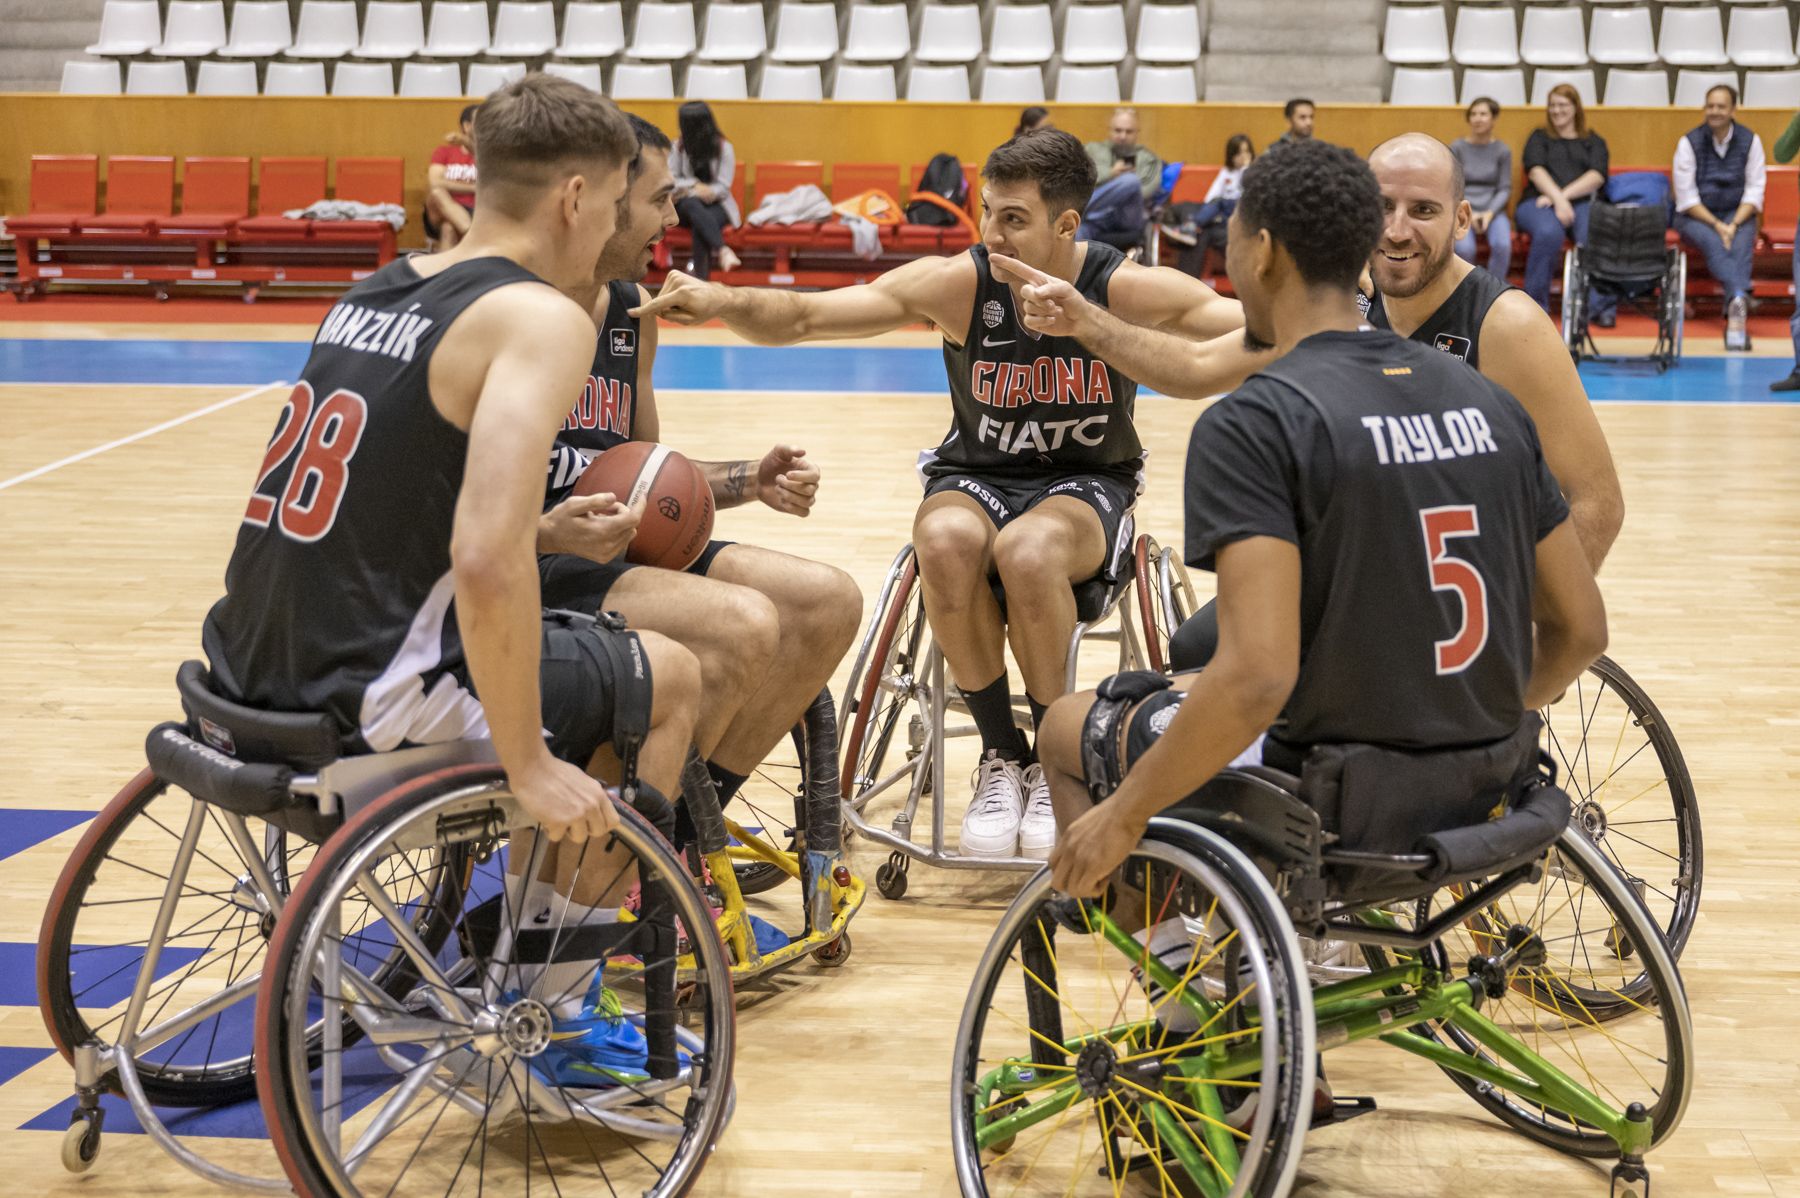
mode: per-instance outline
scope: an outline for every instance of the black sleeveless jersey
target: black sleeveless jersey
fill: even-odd
[[[467,435],[444,419],[431,402],[428,379],[430,359],[443,333],[464,309],[495,288],[540,279],[508,258],[484,257],[459,263],[426,279],[401,258],[346,293],[321,323],[301,377],[283,409],[252,492],[226,576],[227,591],[204,620],[203,641],[216,682],[230,699],[268,710],[327,711],[337,719],[351,752],[486,735],[481,706],[450,671],[463,660],[452,604],[451,531],[467,453]]]
[[[1385,331],[1363,330],[1310,336],[1200,417],[1191,436],[1186,479],[1187,557],[1210,570],[1221,548],[1250,536],[1272,536],[1296,544],[1301,554],[1301,665],[1296,686],[1272,735],[1287,744],[1370,743],[1403,748],[1440,748],[1489,742],[1510,735],[1520,722],[1532,654],[1532,607],[1536,544],[1567,517],[1568,508],[1543,459],[1535,428],[1525,410],[1504,390],[1438,352]]]
[[[549,464],[545,507],[553,506],[567,497],[586,465],[599,453],[631,440],[638,379],[640,321],[627,313],[643,301],[637,283],[616,280],[609,283],[606,314],[598,330],[593,365],[581,395],[558,434]]]
[[[1515,288],[1478,266],[1471,270],[1454,291],[1409,338],[1460,359],[1473,369],[1479,369],[1480,332],[1488,311],[1499,297]],[[1358,295],[1368,323],[1379,329],[1392,330],[1378,294],[1371,297]]]
[[[1046,337],[1029,331],[1015,313],[1011,289],[991,274],[986,246],[978,245],[968,251],[979,274],[973,312],[961,347],[944,342],[943,350],[953,405],[953,424],[941,446],[921,457],[921,471],[928,477],[971,471],[997,477],[1078,472],[1136,476],[1143,452],[1132,420],[1137,383],[1091,354],[1074,338]],[[1109,280],[1124,258],[1118,249],[1090,240],[1075,286],[1091,303],[1106,306]]]

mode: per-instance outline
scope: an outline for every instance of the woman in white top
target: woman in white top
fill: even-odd
[[[693,230],[693,259],[687,270],[697,278],[709,279],[715,256],[721,269],[729,272],[741,265],[738,256],[724,242],[724,229],[742,224],[742,216],[731,190],[736,168],[733,145],[723,137],[708,105],[697,100],[682,104],[678,112],[679,137],[670,156],[669,166],[676,188],[676,207],[681,224]]]
[[[1209,187],[1200,206],[1192,211],[1192,215],[1173,224],[1165,215],[1163,232],[1174,243],[1188,248],[1181,253],[1178,267],[1186,272],[1207,277],[1208,250],[1216,246],[1222,256],[1227,243],[1229,218],[1241,194],[1243,171],[1255,160],[1256,154],[1251,138],[1240,133],[1229,138],[1225,146],[1224,165]]]

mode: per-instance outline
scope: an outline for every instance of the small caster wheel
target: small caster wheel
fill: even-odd
[[[1611,1173],[1611,1183],[1610,1198],[1650,1198],[1650,1181],[1648,1171],[1641,1158],[1632,1159],[1628,1157],[1613,1166]]]
[[[890,861],[880,866],[877,871],[876,882],[878,892],[886,899],[897,900],[903,897],[908,887],[908,876],[904,867]]]
[[[157,303],[167,303],[171,297],[171,291],[167,288],[160,287],[154,289],[153,294]]]
[[[100,1130],[86,1120],[79,1118],[66,1129],[61,1146],[61,1161],[65,1169],[73,1173],[84,1173],[92,1166],[98,1155],[100,1146]]]
[[[1027,1104],[1022,1097],[1015,1097],[995,1103],[999,1091],[989,1095],[989,1105],[991,1109],[987,1110],[986,1121],[992,1123],[1005,1118]],[[1016,1137],[1007,1137],[990,1142],[984,1150],[1002,1156],[1012,1148]]]
[[[845,931],[832,941],[815,950],[812,955],[819,964],[832,968],[840,967],[849,959],[852,949],[850,934]]]

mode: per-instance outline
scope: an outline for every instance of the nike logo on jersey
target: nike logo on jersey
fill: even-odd
[[[1004,345],[1014,344],[1017,340],[1013,338],[1003,339],[994,339],[984,336],[982,340],[982,346],[985,348],[991,348]]]
[[[1490,427],[1484,414],[1477,408],[1470,407],[1434,414],[1416,414],[1400,416],[1368,416],[1361,418],[1362,425],[1370,431],[1379,464],[1431,462],[1498,452]]]

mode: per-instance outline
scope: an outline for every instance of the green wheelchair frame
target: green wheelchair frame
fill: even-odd
[[[1437,1065],[1504,1121],[1538,1140],[1579,1155],[1616,1158],[1611,1189],[1617,1198],[1648,1195],[1644,1154],[1678,1124],[1691,1086],[1692,1027],[1675,963],[1647,910],[1577,824],[1564,825],[1555,842],[1480,878],[1409,889],[1414,918],[1402,922],[1395,905],[1326,907],[1319,865],[1331,861],[1404,870],[1422,858],[1321,852],[1292,796],[1264,779],[1247,779],[1236,809],[1154,819],[1135,868],[1156,870],[1155,858],[1189,851],[1235,880],[1238,930],[1259,916],[1268,927],[1360,944],[1369,971],[1306,992],[1303,963],[1291,1022],[1303,1025],[1271,1053],[1259,1004],[1246,1003],[1221,957],[1236,930],[1178,971],[1139,942],[1103,904],[1054,896],[1044,873],[1027,885],[1004,918],[972,987],[958,1040],[952,1137],[964,1194],[986,1194],[983,1154],[995,1164],[1020,1136],[1092,1098],[1107,1146],[1105,1172],[1117,1185],[1129,1165],[1111,1145],[1115,1136],[1144,1149],[1137,1168],[1149,1163],[1175,1191],[1224,1198],[1283,1196],[1292,1182],[1311,1104],[1311,1070],[1292,1068],[1325,1050],[1376,1038]],[[1659,1006],[1667,1044],[1665,1084],[1654,1105],[1608,1102],[1481,1011],[1483,1006],[1522,987],[1537,989],[1527,1000],[1586,1029]],[[1546,946],[1532,928],[1489,922],[1506,892],[1541,879],[1548,868],[1594,889],[1614,922],[1611,936],[1644,970],[1631,984],[1599,992],[1542,980]],[[1061,1008],[1076,1009],[1058,992],[1055,927],[1099,938],[1166,996],[1157,1005],[1179,1004],[1198,1027],[1198,1036],[1166,1048],[1168,1024],[1152,1016],[1064,1036]],[[1017,947],[1025,980],[1029,1053],[982,1069],[978,1042],[1002,970]],[[1270,1069],[1302,1078],[1256,1117],[1264,1160],[1249,1169],[1225,1110],[1233,1086],[1261,1086]],[[1292,973],[1298,952],[1241,953],[1263,995],[1279,993],[1278,969]],[[1487,949],[1456,967],[1438,946],[1447,931],[1461,928]],[[1448,905],[1433,913],[1431,892]],[[1201,922],[1210,928],[1219,899]]]

